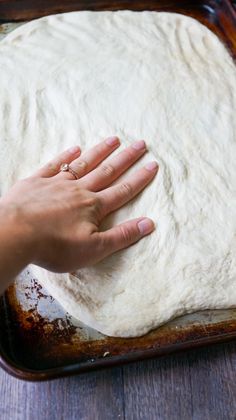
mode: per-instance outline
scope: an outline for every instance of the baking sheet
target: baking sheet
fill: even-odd
[[[18,377],[30,380],[38,380],[47,379],[128,362],[169,353],[206,344],[220,342],[236,338],[236,309],[226,310],[204,311],[178,318],[142,337],[128,339],[107,337],[79,322],[66,313],[56,301],[47,293],[33,276],[28,268],[7,291],[0,300],[0,364],[9,372]],[[195,17],[205,24],[221,37],[234,57],[236,49],[236,16],[230,3],[226,0],[219,6],[218,2],[171,2],[159,1],[158,5],[154,2],[136,2],[136,7],[140,10],[144,9],[178,11]],[[17,9],[14,16],[14,2],[10,15],[12,19],[22,17],[26,20],[29,16],[28,8],[23,9],[24,1],[22,1],[22,9]],[[0,39],[8,33],[23,22],[18,23],[5,23],[0,26]],[[30,8],[30,17],[37,17],[45,14],[45,9]],[[114,8],[135,8],[130,6],[128,2],[121,7],[115,2],[110,1]],[[1,13],[2,5],[4,12],[5,0],[0,5],[0,20],[5,15]],[[49,13],[58,12],[51,2]],[[103,2],[90,2],[95,7],[97,3],[100,10]],[[108,9],[105,4],[104,9]]]
[[[236,337],[236,309],[226,310],[204,311],[178,318],[142,337],[129,339],[107,337],[76,320],[63,310],[61,306],[49,295],[32,275],[30,270],[26,270],[8,290],[0,302],[0,315],[1,319],[0,332],[0,338],[2,358],[2,365],[14,375],[28,379],[46,379],[71,373],[80,372],[122,363],[170,353],[175,351],[199,346],[208,343],[225,341]]]

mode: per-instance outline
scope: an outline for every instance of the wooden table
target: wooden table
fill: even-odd
[[[154,360],[127,365],[123,367],[42,383],[29,383],[17,380],[0,370],[0,420],[130,420],[236,420],[236,341],[223,345],[219,345]]]

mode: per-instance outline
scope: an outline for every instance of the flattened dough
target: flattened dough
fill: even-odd
[[[0,104],[1,162],[0,185],[3,193],[19,178],[29,174],[60,151],[71,145],[80,143],[83,148],[88,148],[107,136],[116,134],[121,138],[124,146],[137,139],[146,139],[150,152],[131,171],[135,170],[147,160],[158,159],[160,171],[154,182],[135,200],[107,220],[107,227],[134,217],[147,215],[155,220],[157,227],[155,233],[128,249],[118,253],[92,268],[79,270],[75,275],[50,273],[37,267],[32,267],[39,280],[48,290],[72,315],[105,334],[116,336],[138,336],[181,314],[207,308],[224,308],[236,306],[236,126],[236,71],[231,57],[216,36],[198,22],[182,15],[150,12],[79,12],[47,17],[22,26],[6,37],[0,44]]]

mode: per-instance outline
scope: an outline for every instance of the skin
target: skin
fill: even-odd
[[[154,230],[154,222],[145,216],[127,222],[103,232],[99,232],[99,226],[105,217],[128,202],[138,194],[150,183],[157,173],[158,167],[157,162],[150,162],[118,184],[112,185],[114,181],[137,161],[147,151],[145,141],[139,141],[112,157],[107,157],[120,146],[120,140],[116,137],[111,137],[100,143],[88,151],[82,153],[79,147],[74,147],[64,152],[28,178],[17,182],[0,201],[0,293],[6,288],[19,272],[23,270],[28,264],[33,263],[55,272],[69,272],[85,266],[93,265],[109,255],[133,244]],[[70,164],[71,168],[80,176],[78,180],[69,172],[60,172],[60,165],[65,162]]]

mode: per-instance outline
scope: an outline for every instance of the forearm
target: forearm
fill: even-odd
[[[0,199],[0,295],[14,279],[31,261],[31,254],[30,233],[28,228],[20,221],[16,210],[5,204],[3,200]]]

